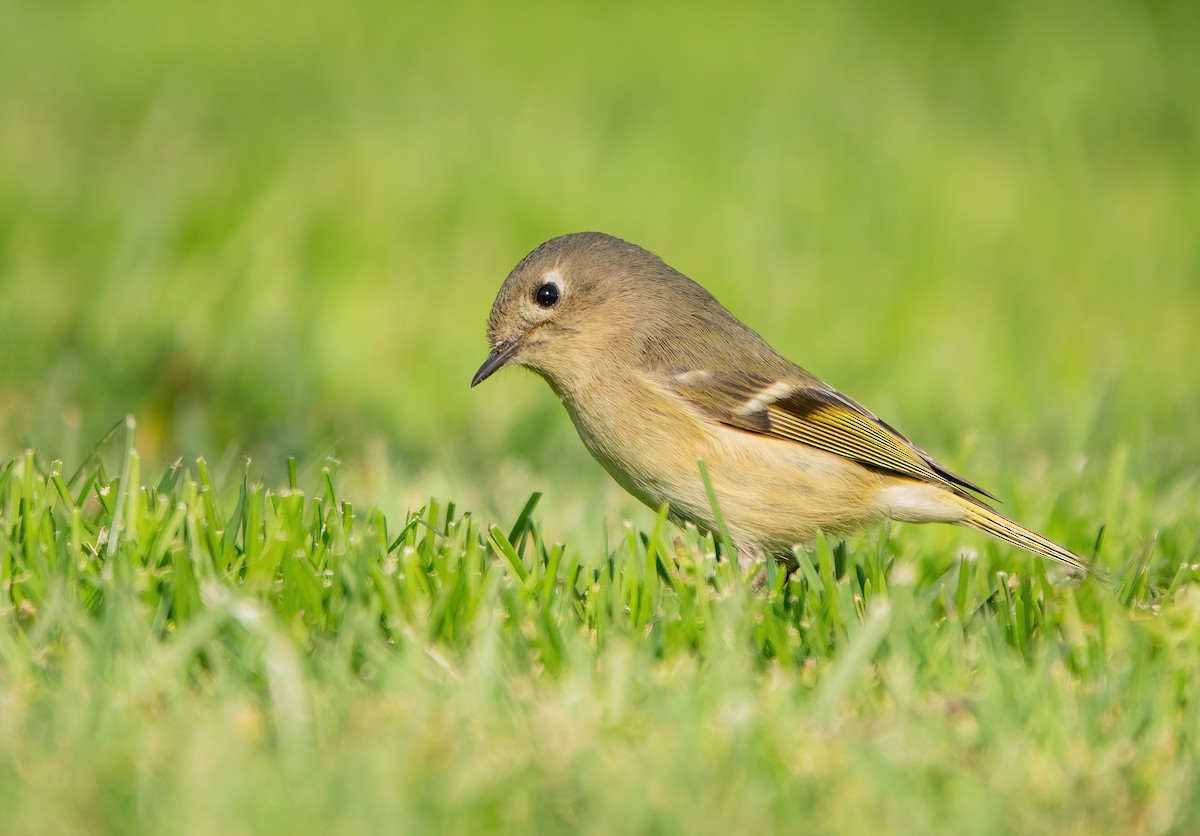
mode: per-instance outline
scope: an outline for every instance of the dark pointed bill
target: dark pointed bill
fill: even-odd
[[[518,338],[501,344],[494,348],[474,376],[471,382],[472,387],[482,382],[505,364],[517,351],[521,347],[521,342]]]

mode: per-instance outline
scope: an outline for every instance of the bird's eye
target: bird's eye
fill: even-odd
[[[552,308],[557,304],[560,298],[560,292],[559,287],[554,283],[548,282],[541,285],[537,290],[535,294],[535,301],[540,307],[547,308]]]

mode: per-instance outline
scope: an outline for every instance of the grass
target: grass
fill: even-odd
[[[1199,7],[1114,0],[902,7],[862,0],[822,7],[756,2],[702,10],[692,3],[525,4],[352,2],[62,3],[0,2],[0,807],[6,832],[584,831],[1189,832],[1197,829],[1197,649],[1200,645],[1200,390],[1194,384],[1200,302]],[[1003,497],[1005,513],[1095,560],[1112,581],[1078,580],[969,530],[899,525],[818,546],[759,595],[700,537],[625,498],[587,454],[541,380],[507,372],[472,391],[490,301],[510,266],[541,240],[576,229],[603,229],[649,247],[698,280],[781,350],[882,416],[947,465]]]
[[[0,791],[9,832],[144,830],[193,834],[228,829],[269,832],[387,829],[757,832],[790,829],[801,820],[817,831],[1188,831],[1197,824],[1200,643],[1200,568],[1148,550],[1113,566],[1116,583],[1055,578],[1044,563],[1026,561],[1016,573],[986,554],[939,567],[900,560],[885,530],[876,542],[820,543],[796,574],[757,594],[707,538],[657,522],[648,534],[631,528],[600,554],[547,543],[535,519],[536,493],[507,531],[435,500],[399,519],[356,508],[339,495],[333,461],[312,485],[265,486],[249,467],[219,482],[204,461],[143,476],[131,420],[112,471],[97,456],[73,476],[27,452],[0,469],[1,670]]]

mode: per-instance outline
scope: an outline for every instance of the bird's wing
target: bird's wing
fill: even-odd
[[[814,385],[816,379],[774,380],[755,374],[727,371],[667,369],[656,373],[661,384],[709,418],[729,427],[804,444],[850,459],[866,466],[924,481],[944,484],[958,492],[964,488],[994,499],[988,492],[939,465],[900,433],[846,396],[822,384]]]

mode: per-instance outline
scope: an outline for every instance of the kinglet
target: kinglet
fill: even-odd
[[[699,285],[645,249],[602,233],[578,233],[552,239],[532,251],[511,271],[498,293],[487,324],[491,352],[472,380],[473,387],[510,362],[530,369],[543,377],[563,402],[586,447],[622,487],[653,509],[668,503],[672,517],[713,533],[718,528],[698,461],[703,460],[730,538],[743,564],[768,554],[792,563],[794,547],[811,544],[818,531],[840,537],[875,521],[940,522],[971,526],[1041,556],[1087,571],[1084,560],[1064,547],[1000,515],[975,495],[994,496],[944,467],[871,412],[782,356]]]

